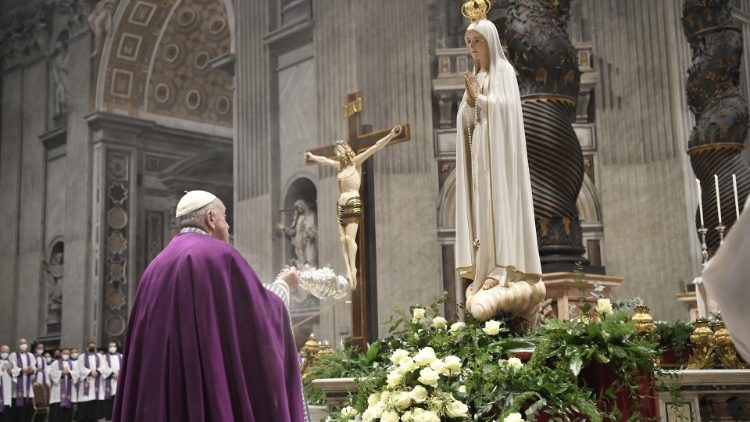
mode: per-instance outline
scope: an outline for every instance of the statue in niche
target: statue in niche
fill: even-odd
[[[96,5],[88,18],[89,25],[94,35],[94,49],[90,57],[96,57],[103,49],[104,42],[109,35],[111,35],[112,27],[112,19],[118,0],[100,0]]]
[[[62,31],[57,38],[56,45],[56,55],[53,61],[52,71],[54,83],[54,116],[59,116],[67,113],[67,109],[69,93],[68,82],[68,57],[69,37],[67,31]]]
[[[64,255],[63,242],[58,242],[53,248],[52,254],[48,262],[44,262],[44,266],[46,282],[47,305],[45,322],[48,333],[59,333],[61,324],[63,293],[62,295],[63,279],[63,273]]]
[[[279,229],[290,241],[294,248],[294,257],[289,263],[302,270],[317,268],[317,218],[316,213],[308,203],[302,199],[297,199],[294,204],[294,214],[291,225],[287,227],[282,224]]]

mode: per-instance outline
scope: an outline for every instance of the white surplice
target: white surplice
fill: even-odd
[[[28,352],[13,352],[9,354],[9,359],[13,366],[11,377],[13,378],[13,392],[12,390],[13,399],[16,399],[19,395],[19,389],[20,391],[20,396],[24,398],[32,398],[34,397],[32,385],[36,378],[36,374],[27,375],[26,370],[30,368],[36,370],[36,361],[34,355]]]
[[[12,377],[8,371],[12,368],[13,364],[8,360],[0,360],[0,386],[2,386],[2,398],[3,406],[7,407],[11,405],[13,396],[12,394],[14,389]]]
[[[70,360],[58,360],[47,366],[47,376],[50,383],[50,393],[49,404],[61,403],[61,388],[63,377],[65,376],[69,377],[71,384],[71,401],[74,402],[75,392],[75,386],[78,380],[77,362],[69,359]],[[69,370],[69,375],[64,375],[64,368]],[[63,365],[63,369],[60,369],[60,361]]]
[[[90,354],[86,353],[79,356],[77,364],[77,369],[80,383],[78,389],[77,402],[82,403],[97,400],[104,400],[105,388],[101,372],[107,370],[105,357],[97,353]],[[97,377],[92,376],[94,369],[99,373]],[[86,360],[88,360],[88,369],[86,366]],[[98,395],[97,392],[97,383],[98,385]]]
[[[106,364],[101,369],[103,380],[102,382],[106,392],[107,383],[111,383],[111,396],[115,396],[117,385],[117,379],[119,375],[122,359],[122,354],[113,354],[107,353],[102,357]]]

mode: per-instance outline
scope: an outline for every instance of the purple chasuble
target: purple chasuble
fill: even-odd
[[[113,422],[164,422],[173,421],[196,422],[303,422],[304,416],[299,365],[287,312],[281,300],[263,287],[254,272],[238,252],[227,243],[199,233],[185,233],[175,237],[146,269],[140,282],[129,320],[113,415]]]
[[[63,408],[72,408],[72,377],[69,373],[68,375],[62,374],[60,382],[60,406]],[[61,358],[58,362],[60,372],[62,373],[64,368],[64,362]],[[73,370],[72,361],[68,360],[68,368],[71,372]]]
[[[95,380],[95,396],[94,400],[98,400],[100,387],[101,375],[99,373]],[[84,396],[88,396],[90,388],[88,380],[84,380]],[[100,363],[99,354],[95,352],[93,355],[95,356],[95,371],[100,367]],[[85,368],[90,369],[89,354],[87,353],[84,359]]]

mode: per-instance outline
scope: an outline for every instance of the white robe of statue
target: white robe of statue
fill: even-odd
[[[456,266],[461,276],[475,280],[467,291],[467,308],[477,320],[484,321],[502,312],[525,317],[533,323],[546,291],[541,280],[541,267],[538,249],[520,95],[514,68],[505,57],[495,25],[483,19],[471,24],[466,31],[478,31],[485,39],[489,48],[490,64],[488,72],[474,69],[480,90],[475,109],[468,105],[466,92],[459,107],[457,119],[456,188],[456,239],[455,252]],[[484,282],[489,278],[496,280],[497,286],[489,286]]]
[[[708,263],[703,274],[703,283],[707,292],[708,300],[713,301],[717,304],[727,328],[730,333],[736,348],[745,361],[750,362],[750,326],[748,325],[747,308],[750,301],[750,226],[750,197],[745,204],[744,210],[729,232],[723,244],[719,248],[714,256]]]

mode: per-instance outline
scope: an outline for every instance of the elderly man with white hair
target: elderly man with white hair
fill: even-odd
[[[226,208],[220,199],[206,191],[190,191],[178,203],[176,217],[180,232],[147,267],[140,282],[129,321],[112,421],[255,421],[300,422],[306,419],[298,357],[286,307],[281,298],[264,287],[251,267],[229,243],[229,226],[226,220]],[[298,271],[284,271],[274,287],[282,297],[288,294],[289,285],[297,285]]]

